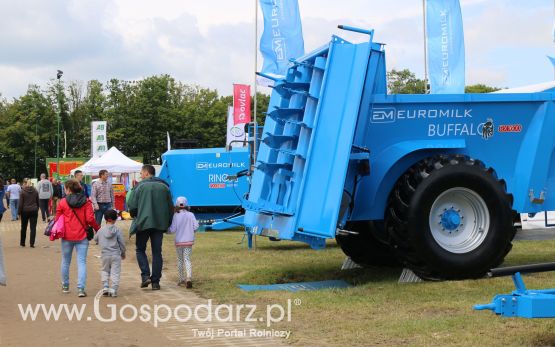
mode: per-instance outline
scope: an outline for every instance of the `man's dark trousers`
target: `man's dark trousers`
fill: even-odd
[[[141,270],[141,277],[143,282],[150,278],[153,283],[159,283],[162,275],[162,268],[163,264],[162,255],[162,244],[164,231],[153,229],[148,229],[144,230],[138,230],[136,234],[136,256],[138,264]],[[149,239],[150,239],[152,252],[152,275],[151,273],[148,258],[146,254],[146,246]]]
[[[39,199],[39,205],[41,213],[42,220],[44,221],[48,218],[50,217],[49,206],[48,207],[50,199]]]

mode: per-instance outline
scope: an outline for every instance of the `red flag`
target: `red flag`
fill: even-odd
[[[234,121],[234,125],[238,124],[247,123],[251,122],[251,118],[250,101],[251,98],[250,93],[250,86],[248,85],[234,84],[234,90],[233,94],[234,98],[233,105],[234,110],[233,113]]]

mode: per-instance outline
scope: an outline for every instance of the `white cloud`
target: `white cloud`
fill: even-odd
[[[0,19],[0,46],[2,50],[0,57],[0,91],[4,96],[13,97],[21,95],[30,83],[46,84],[59,67],[65,71],[64,79],[79,80],[120,78],[131,80],[154,74],[167,73],[186,83],[195,84],[218,89],[225,94],[230,93],[232,82],[252,82],[253,62],[253,20],[254,0],[226,1],[163,0],[156,2],[141,0],[120,0],[116,2],[105,0],[22,0],[4,4]],[[503,86],[542,82],[552,77],[552,68],[543,55],[552,52],[551,30],[553,11],[545,1],[511,2],[500,0],[462,0],[465,29],[468,81]],[[356,41],[365,39],[363,35],[347,33],[336,28],[338,23],[376,29],[375,40],[386,43],[387,68],[410,68],[420,77],[423,73],[422,2],[412,0],[400,0],[388,2],[376,0],[327,1],[319,0],[300,0],[306,49],[313,49],[322,45],[334,34]]]

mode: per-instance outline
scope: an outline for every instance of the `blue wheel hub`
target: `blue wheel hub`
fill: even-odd
[[[444,229],[451,231],[455,230],[460,226],[461,222],[461,217],[459,212],[453,209],[448,209],[443,212],[441,216],[441,224]]]

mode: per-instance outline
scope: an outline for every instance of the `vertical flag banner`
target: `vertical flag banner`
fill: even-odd
[[[291,58],[297,58],[304,55],[304,43],[299,8],[297,0],[260,0],[260,3],[264,19],[264,30],[260,42],[260,50],[264,60],[262,70],[265,74],[278,77],[284,76]]]
[[[465,67],[464,34],[461,10],[459,0],[426,0],[426,19],[428,68],[431,93],[438,94],[464,93],[465,81]]]
[[[246,146],[245,143],[237,142],[232,141],[246,141],[246,135],[244,130],[245,128],[245,123],[234,124],[234,107],[229,105],[228,109],[227,124],[227,130],[226,147],[242,147]]]
[[[233,109],[234,125],[251,122],[251,116],[250,103],[251,99],[250,92],[250,85],[234,84],[233,87]]]
[[[106,135],[107,123],[106,121],[93,121],[91,124],[91,155],[93,158],[97,158],[103,155],[108,150],[107,145],[107,139]]]

